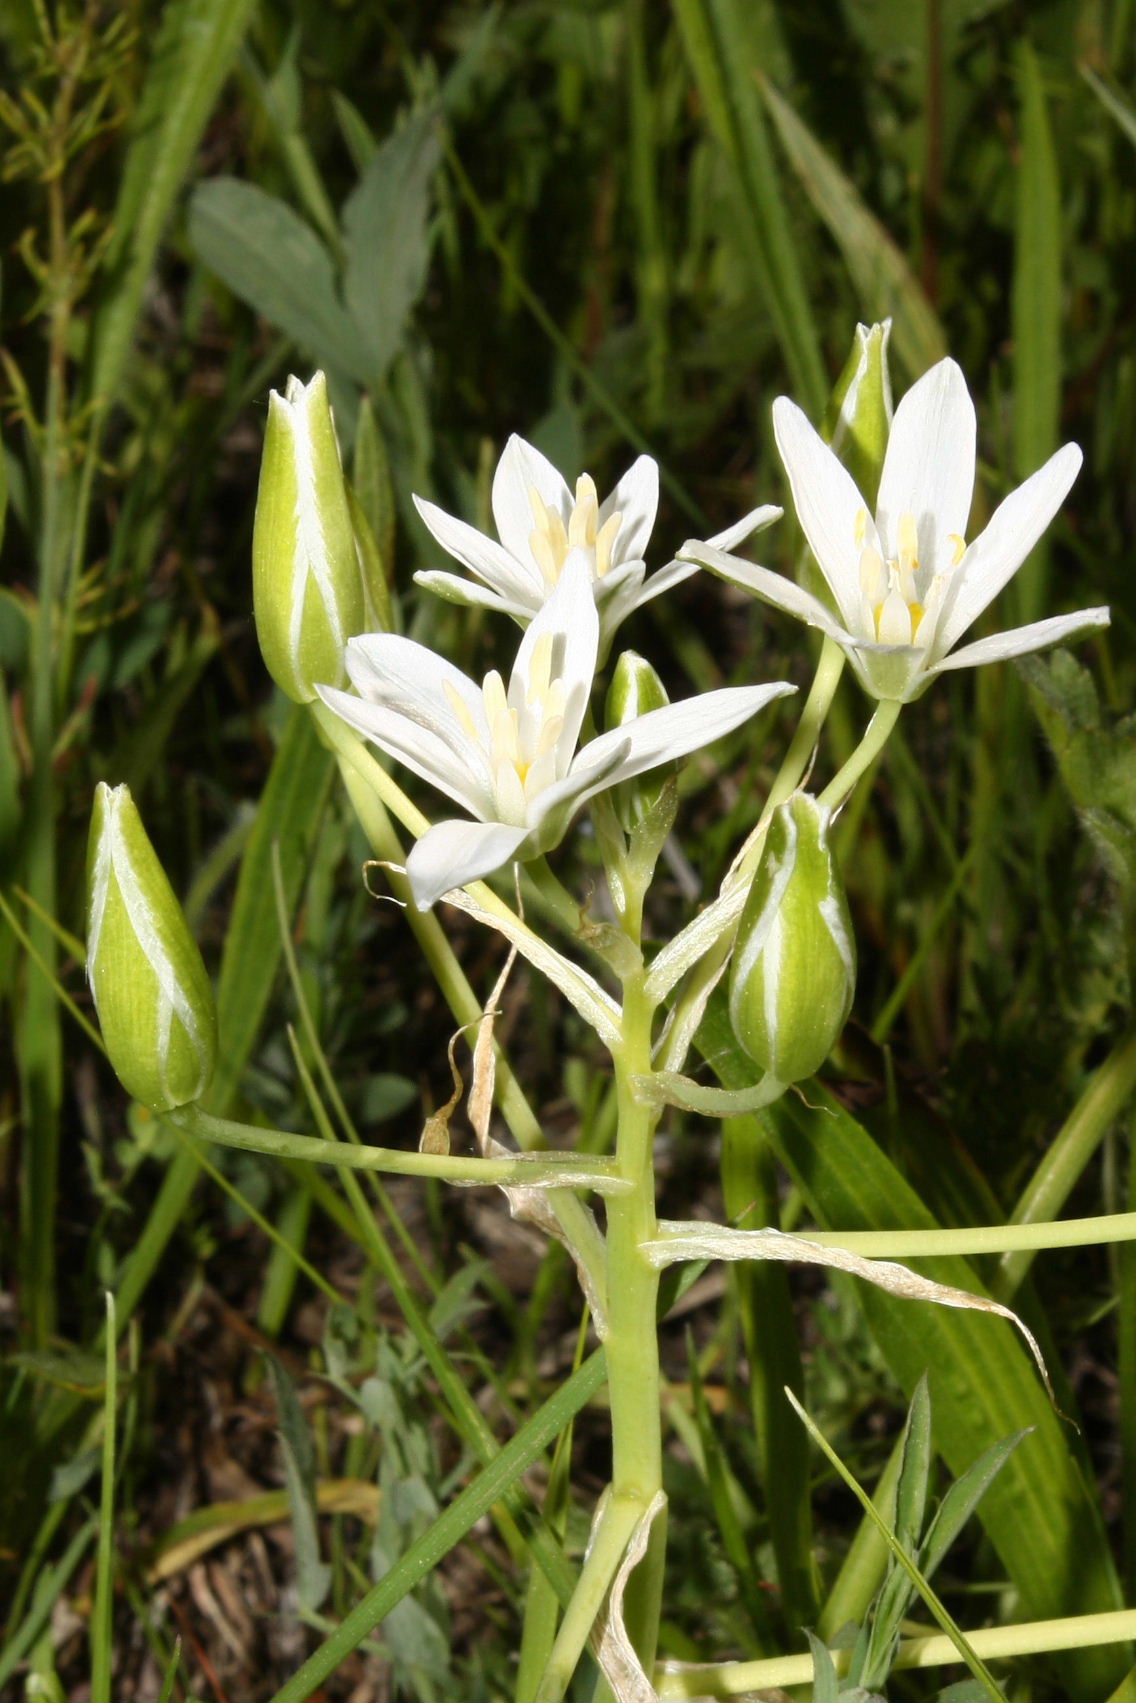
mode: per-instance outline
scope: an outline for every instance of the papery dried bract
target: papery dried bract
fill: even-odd
[[[212,1079],[217,1047],[217,1022],[213,991],[200,954],[126,786],[111,788],[101,782],[97,789],[91,823],[88,862],[88,975],[108,1055],[122,1083],[137,1100],[159,1112],[199,1100]]]

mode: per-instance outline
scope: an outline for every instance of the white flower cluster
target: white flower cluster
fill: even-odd
[[[504,612],[525,628],[508,684],[494,671],[478,685],[429,648],[388,632],[350,638],[344,658],[353,693],[320,682],[318,695],[344,721],[459,804],[470,816],[436,823],[414,845],[406,869],[419,907],[514,860],[534,858],[559,843],[577,807],[600,790],[708,744],[793,687],[780,683],[715,691],[649,712],[579,746],[595,674],[622,619],[704,565],[819,629],[841,646],[865,689],[877,699],[905,702],[918,697],[938,673],[1024,654],[1109,622],[1104,607],[1052,618],[956,648],[957,642],[1017,570],[1059,508],[1081,464],[1080,450],[1069,444],[1003,502],[984,531],[966,543],[975,474],[975,411],[959,366],[944,359],[908,390],[890,421],[874,512],[837,456],[787,397],[773,403],[774,428],[798,517],[831,596],[828,602],[781,575],[732,555],[734,546],[781,515],[772,505],[753,511],[725,534],[686,544],[678,557],[648,578],[644,556],[658,506],[658,468],[649,456],[640,457],[601,503],[591,477],[581,476],[574,492],[540,451],[514,435],[502,454],[491,489],[497,540],[419,498],[416,507],[435,539],[474,576],[422,571],[415,580],[451,601]]]

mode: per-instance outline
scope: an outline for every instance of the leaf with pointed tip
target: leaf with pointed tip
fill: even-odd
[[[295,342],[318,366],[332,368],[365,384],[371,376],[371,361],[359,329],[340,304],[332,256],[310,225],[282,201],[251,184],[219,176],[200,184],[189,201],[189,238],[197,257],[242,300]]]
[[[437,116],[432,110],[419,114],[379,146],[343,207],[342,218],[345,252],[344,299],[373,381],[382,377],[403,340],[409,313],[423,290],[429,257],[430,184],[441,156]]]

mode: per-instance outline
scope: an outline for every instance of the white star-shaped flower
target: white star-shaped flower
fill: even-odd
[[[975,479],[976,414],[960,368],[948,358],[933,366],[904,396],[891,422],[874,517],[851,476],[795,404],[782,396],[773,405],[774,429],[800,523],[832,596],[836,613],[794,581],[732,556],[710,543],[689,542],[679,554],[723,575],[830,635],[845,651],[866,690],[875,698],[905,702],[918,697],[937,674],[1025,654],[1109,623],[1109,610],[1101,606],[1039,621],[954,649],[959,639],[1011,579],[1056,514],[1082,463],[1081,449],[1068,443],[1000,504],[984,531],[967,545],[965,538]]]
[[[586,565],[601,623],[601,654],[605,654],[615,630],[632,611],[697,571],[697,562],[673,560],[647,579],[644,555],[657,512],[659,484],[658,466],[650,456],[640,456],[602,503],[590,475],[580,476],[573,494],[559,472],[535,447],[516,435],[510,437],[496,469],[492,490],[492,508],[500,543],[421,498],[414,499],[420,515],[437,541],[475,576],[474,582],[437,569],[416,573],[415,582],[454,602],[498,609],[525,625],[535,617],[557,585],[568,562],[576,559]],[[728,550],[781,515],[779,507],[764,506],[709,542]]]
[[[417,841],[408,858],[407,873],[417,905],[425,910],[446,892],[487,875],[511,860],[526,861],[558,844],[578,806],[600,790],[708,744],[741,724],[771,700],[795,689],[784,683],[718,690],[646,713],[576,749],[596,670],[600,627],[588,564],[578,556],[568,562],[522,638],[508,686],[494,670],[480,686],[428,647],[397,635],[382,633],[351,638],[346,649],[346,669],[359,697],[325,685],[317,688],[323,701],[348,724],[455,801],[475,820],[447,820],[434,825]]]

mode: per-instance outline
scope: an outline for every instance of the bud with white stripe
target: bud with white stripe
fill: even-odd
[[[308,385],[289,377],[284,395],[271,392],[253,536],[254,611],[259,642],[266,666],[279,687],[296,702],[312,701],[317,684],[341,685],[345,678],[344,654],[347,640],[365,629],[364,589],[346,488],[323,373],[318,371]]]
[[[841,1032],[851,1008],[855,982],[855,949],[846,899],[828,840],[830,811],[809,794],[797,793],[776,811],[770,824],[763,853],[740,921],[731,970],[728,1004],[734,1033],[747,1054],[778,1082],[791,1083],[812,1075],[821,1066]]]
[[[183,913],[148,838],[127,786],[98,785],[95,797],[88,854],[88,975],[109,1059],[124,1086],[141,1103],[159,1112],[200,1099],[212,1079],[217,1047],[217,1023],[213,989]]]

